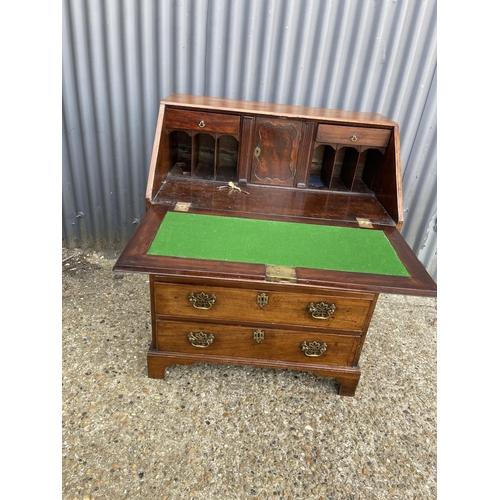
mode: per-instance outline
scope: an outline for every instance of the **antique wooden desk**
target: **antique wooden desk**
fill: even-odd
[[[167,365],[212,362],[311,371],[318,375],[332,377],[340,383],[339,394],[353,396],[361,374],[358,362],[379,293],[391,293],[436,296],[436,285],[399,233],[403,222],[403,212],[398,125],[381,115],[173,94],[161,101],[146,194],[146,214],[114,267],[115,271],[149,273],[153,339],[147,356],[148,376],[162,379]]]

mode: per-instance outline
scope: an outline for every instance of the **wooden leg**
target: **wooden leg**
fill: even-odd
[[[176,353],[168,353],[150,348],[147,354],[148,378],[164,379],[165,373],[165,369],[169,366],[176,364],[191,364],[198,360],[181,357]]]
[[[354,396],[355,394],[360,377],[360,373],[352,375],[346,376],[335,376],[335,379],[340,383],[339,392],[338,394],[342,396]]]
[[[148,378],[163,379],[164,377],[165,369],[169,364],[167,360],[167,363],[164,359],[152,356],[151,357],[148,352],[147,362],[148,374]]]
[[[342,396],[354,396],[361,374],[361,373],[358,367],[341,370],[324,369],[320,370],[316,369],[313,370],[316,375],[322,377],[334,378],[340,385],[338,394]]]

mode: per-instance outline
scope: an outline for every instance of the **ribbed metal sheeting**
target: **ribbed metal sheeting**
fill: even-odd
[[[145,212],[144,195],[159,101],[172,92],[381,113],[398,122],[401,130],[401,149],[406,220],[402,234],[431,274],[436,278],[436,135],[436,1],[347,0],[63,0],[63,242],[68,246],[122,247],[128,239]]]

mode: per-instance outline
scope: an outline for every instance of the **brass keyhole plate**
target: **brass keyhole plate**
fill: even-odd
[[[263,292],[263,293],[258,294],[256,300],[257,303],[261,309],[265,307],[268,304],[269,298],[267,294]]]
[[[263,330],[259,329],[258,329],[253,332],[253,334],[254,340],[258,343],[262,342],[263,341],[265,336],[265,332]]]

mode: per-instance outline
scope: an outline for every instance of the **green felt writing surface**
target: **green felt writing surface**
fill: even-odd
[[[340,227],[301,223],[274,221],[205,215],[180,212],[167,212],[147,253],[153,255],[247,263],[252,263],[387,275],[409,277],[408,273],[398,257],[384,233],[380,230]]]

